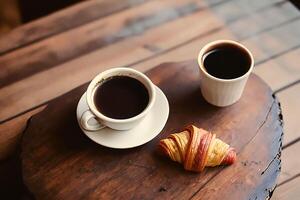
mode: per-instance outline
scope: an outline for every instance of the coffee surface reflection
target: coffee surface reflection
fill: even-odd
[[[95,89],[94,100],[97,110],[107,117],[115,119],[124,119],[131,118],[141,113],[147,106],[149,102],[149,96],[147,88],[138,80],[134,78],[127,76],[113,76],[106,80],[105,80]]]
[[[251,59],[247,52],[244,50],[235,46],[230,46],[232,45],[228,44],[219,47],[208,52],[204,55],[204,67],[209,74],[217,78],[224,79],[233,79],[242,76],[247,73],[251,65]]]

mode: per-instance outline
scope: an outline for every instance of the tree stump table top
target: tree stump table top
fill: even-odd
[[[82,132],[78,125],[76,117],[76,106],[81,96],[87,88],[87,84],[81,86],[52,101],[46,109],[32,117],[23,136],[21,157],[24,183],[31,193],[38,199],[200,199],[264,199],[270,197],[275,186],[277,177],[280,172],[280,158],[282,134],[282,124],[280,108],[276,99],[272,96],[272,92],[266,84],[253,73],[250,77],[242,97],[238,102],[231,106],[220,108],[210,105],[202,98],[199,86],[198,66],[194,60],[180,63],[164,63],[146,73],[155,84],[160,87],[167,97],[170,105],[170,113],[168,121],[161,133],[154,139],[145,145],[131,149],[123,150],[110,149],[99,145],[88,139]],[[157,147],[159,140],[174,132],[179,131],[188,124],[193,124],[216,133],[218,137],[235,148],[237,152],[237,161],[233,165],[225,167],[206,168],[201,174],[185,171],[181,165],[157,154]]]

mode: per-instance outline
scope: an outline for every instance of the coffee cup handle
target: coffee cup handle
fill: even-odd
[[[105,125],[104,125],[100,123],[96,120],[96,117],[90,110],[86,110],[82,115],[80,121],[82,128],[88,131],[97,131],[101,129],[105,128]],[[94,119],[98,122],[97,123],[91,124],[88,122],[92,119]]]

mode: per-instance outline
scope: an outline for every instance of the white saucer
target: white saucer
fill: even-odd
[[[167,121],[169,113],[169,106],[168,101],[166,97],[162,91],[156,86],[156,99],[154,104],[148,115],[144,118],[142,122],[131,130],[122,131],[114,130],[109,128],[105,128],[98,131],[86,131],[80,126],[82,130],[90,139],[99,144],[107,147],[119,149],[123,149],[136,147],[144,144],[150,141],[158,135],[165,125]],[[79,124],[80,118],[84,111],[88,110],[88,106],[86,102],[86,93],[84,93],[81,98],[78,104],[76,113],[78,122]]]

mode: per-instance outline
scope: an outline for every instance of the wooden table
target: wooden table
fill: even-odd
[[[200,94],[198,68],[196,61],[189,62],[161,64],[146,73],[153,81],[165,93],[170,105],[170,111],[169,118],[163,131],[152,141],[140,147],[124,150],[118,150],[103,147],[89,140],[79,128],[75,114],[78,101],[86,89],[88,85],[81,86],[52,101],[45,110],[34,116],[29,123],[22,140],[21,157],[24,184],[37,199],[124,199],[187,199],[268,199],[274,190],[280,170],[280,158],[283,133],[280,108],[271,91],[265,83],[255,75],[251,75],[243,95],[239,102],[226,108],[218,108],[207,103]],[[159,140],[165,138],[171,133],[178,132],[189,123],[213,132],[221,139],[227,142],[236,149],[238,158],[236,163],[225,168],[221,167],[209,168],[199,174],[185,171],[177,164],[161,157],[157,151]],[[147,134],[148,129],[139,134]]]
[[[25,128],[27,120],[34,114],[40,111],[55,98],[87,82],[100,71],[117,66],[126,66],[145,71],[163,62],[178,61],[194,59],[201,47],[209,41],[222,38],[237,40],[245,45],[253,52],[256,62],[256,72],[261,75],[272,87],[276,94],[286,97],[290,86],[298,87],[300,77],[297,62],[300,46],[299,33],[300,17],[299,12],[288,1],[278,0],[256,1],[221,0],[205,1],[187,0],[167,1],[126,0],[122,1],[113,0],[109,1],[86,1],[46,17],[20,27],[0,39],[0,62],[1,66],[0,75],[0,123],[0,154],[2,159],[12,152],[19,140],[20,134]],[[295,128],[285,138],[284,145],[289,146],[296,144],[299,138],[297,134],[299,129]],[[282,185],[286,184],[300,172],[293,167],[280,181]],[[292,119],[288,121],[296,128],[297,121]],[[9,185],[7,180],[3,186]],[[271,68],[273,73],[268,73]],[[292,160],[294,156],[288,156]]]

